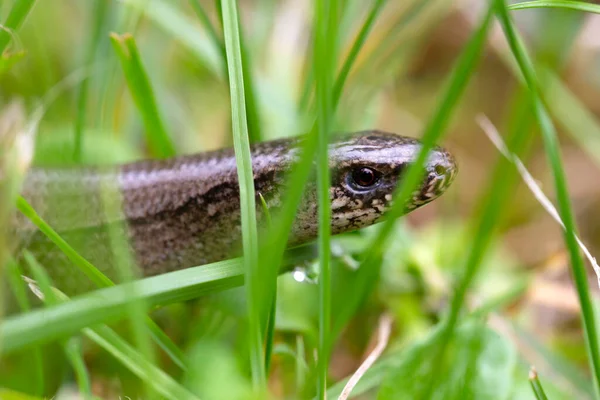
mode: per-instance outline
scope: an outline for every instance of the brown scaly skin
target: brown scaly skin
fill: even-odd
[[[124,243],[144,275],[154,275],[217,261],[239,255],[241,234],[239,222],[239,196],[235,158],[232,148],[218,151],[158,161],[145,161],[128,164],[109,171],[89,169],[35,169],[31,171],[24,186],[23,195],[46,221],[85,258],[114,278],[114,248],[110,243]],[[405,168],[417,155],[421,144],[414,139],[378,131],[366,131],[338,137],[330,146],[332,229],[334,234],[355,230],[379,222],[390,204],[393,191]],[[276,217],[286,179],[286,173],[298,154],[298,141],[293,138],[256,144],[252,149],[253,168],[256,192],[265,198],[271,214]],[[22,216],[18,216],[15,227],[24,247],[28,248],[51,273],[52,277],[64,287],[83,289],[86,279],[49,240]],[[426,165],[427,173],[423,183],[405,207],[408,212],[433,200],[444,192],[455,176],[457,169],[452,155],[440,148],[434,148]],[[315,186],[309,183],[291,233],[290,246],[316,239],[318,222]],[[364,186],[356,183],[355,172],[366,167],[376,174],[375,183]],[[115,204],[107,206],[100,199],[111,199]],[[262,209],[258,200],[257,212],[261,219]]]

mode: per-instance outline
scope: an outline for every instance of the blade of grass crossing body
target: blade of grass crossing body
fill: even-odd
[[[85,63],[86,68],[91,68],[93,64],[100,40],[102,36],[102,31],[111,3],[104,0],[96,0],[94,7],[90,10],[94,12],[89,16],[93,16],[94,22],[91,26],[89,42],[86,48]],[[80,162],[82,158],[82,150],[83,132],[87,111],[87,104],[89,83],[89,79],[87,76],[82,80],[77,97],[77,109],[74,130],[74,160]]]
[[[576,239],[576,228],[566,182],[565,172],[562,164],[559,145],[555,128],[547,111],[541,99],[534,67],[521,40],[518,35],[510,17],[505,2],[501,0],[495,0],[497,7],[497,15],[500,21],[511,50],[517,62],[530,91],[534,105],[534,114],[539,123],[547,157],[554,177],[559,213],[565,226],[564,233],[564,239],[570,255],[572,273],[576,286],[582,313],[582,317],[589,360],[596,389],[596,396],[600,396],[600,353],[596,320],[586,276],[585,266]]]
[[[13,5],[8,15],[6,20],[2,25],[4,29],[0,29],[0,56],[4,51],[10,42],[11,36],[9,31],[15,31],[20,28],[20,27],[31,10],[35,3],[35,0],[16,0]]]
[[[245,281],[248,289],[246,293],[250,332],[250,353],[252,373],[254,388],[260,393],[266,393],[266,380],[264,363],[260,306],[260,284],[275,286],[275,280],[266,282],[261,280],[261,274],[258,261],[258,239],[254,183],[248,133],[242,61],[241,44],[237,5],[234,0],[221,0],[222,14],[231,100],[233,137],[240,193],[241,219],[245,274]]]
[[[283,205],[267,234],[266,239],[263,243],[260,250],[260,264],[263,265],[266,272],[269,276],[267,282],[276,279],[278,268],[283,258],[284,252],[295,214],[300,202],[304,187],[309,178],[313,157],[317,149],[317,130],[315,123],[309,131],[300,147],[300,152],[298,160],[295,165],[290,174],[289,179],[290,184],[285,194]],[[262,314],[267,315],[270,308],[270,302],[273,297],[271,292],[265,291],[261,302]],[[309,81],[314,80],[312,64],[311,65]],[[333,105],[334,110],[339,100],[334,98]],[[343,90],[344,81],[340,81],[339,88]],[[266,319],[263,324],[267,324]],[[342,91],[340,89],[338,96]]]
[[[441,99],[434,113],[425,128],[421,139],[422,147],[415,161],[407,171],[404,179],[394,194],[394,204],[389,213],[389,217],[384,223],[373,240],[373,246],[369,246],[369,254],[375,254],[380,253],[385,244],[385,240],[393,230],[394,220],[403,215],[405,204],[417,186],[423,175],[423,167],[431,149],[440,139],[445,132],[451,116],[467,85],[477,64],[485,43],[491,19],[492,11],[490,6],[477,30],[471,37],[457,61]]]
[[[493,11],[491,3],[477,30],[472,35],[456,63],[453,71],[448,81],[437,107],[425,128],[421,139],[422,147],[414,162],[407,170],[401,183],[393,194],[394,204],[388,212],[388,216],[372,240],[367,251],[363,256],[359,270],[367,270],[379,264],[385,244],[393,229],[396,219],[404,215],[404,206],[409,199],[424,174],[423,167],[430,150],[445,132],[452,114],[471,77],[479,59],[485,43]],[[337,321],[334,325],[334,332],[338,332],[342,329],[341,323],[348,317],[344,315],[337,315]],[[349,300],[357,305],[367,293],[355,293]],[[349,307],[346,309],[351,310],[356,307]]]
[[[330,185],[330,178],[328,154],[329,134],[333,127],[334,112],[333,99],[333,80],[336,61],[337,34],[338,0],[316,0],[315,5],[315,26],[313,69],[315,73],[315,88],[317,132],[318,137],[317,158],[317,188],[319,227],[318,225],[319,263],[320,268],[319,275],[319,335],[317,375],[318,379],[317,395],[320,399],[324,399],[326,395],[329,353],[331,314],[331,270],[330,261],[331,209],[329,189]]]
[[[69,259],[74,264],[98,287],[107,287],[113,285],[112,281],[104,275],[94,266],[73,249],[68,243],[44,221],[24,198],[20,196],[17,200],[17,209],[24,215],[59,248]]]
[[[538,8],[560,8],[593,13],[600,14],[600,5],[593,4],[579,1],[563,1],[559,0],[549,1],[541,1],[529,1],[512,4],[507,7],[510,10],[518,10]]]
[[[63,238],[47,224],[27,202],[24,198],[20,197],[17,200],[17,209],[24,215],[59,248],[69,259],[78,268],[99,288],[104,288],[114,286],[113,282],[69,245]],[[160,328],[154,322],[150,317],[146,317],[146,323],[152,335],[156,342],[170,357],[175,363],[183,369],[186,369],[185,357],[181,351]]]
[[[153,90],[141,60],[134,38],[129,34],[119,35],[112,33],[110,37],[114,49],[118,56],[131,94],[138,109],[142,116],[145,128],[146,137],[149,148],[153,156],[164,158],[176,155],[175,148],[168,134],[164,123],[161,117]]]
[[[123,228],[115,224],[110,224],[107,229],[111,249],[115,262],[115,268],[119,276],[119,281],[124,282],[132,282],[139,274],[134,269],[135,262],[131,253],[125,231]],[[147,317],[146,312],[147,307],[141,298],[128,304],[127,309],[133,338],[133,342],[142,356],[152,364],[156,363],[156,356],[150,340],[148,330],[144,328],[144,323]],[[100,191],[104,212],[108,215],[117,215],[122,209],[122,201],[119,188],[115,186],[114,182],[107,182],[103,181],[100,185]],[[150,397],[146,387],[144,387],[145,392],[143,397]]]
[[[306,136],[301,148],[299,158],[289,177],[290,184],[287,190],[283,206],[269,232],[264,245],[261,249],[261,265],[264,265],[267,272],[274,279],[283,256],[285,247],[296,210],[299,204],[304,187],[309,178],[311,164],[313,156],[317,149],[317,130],[315,123]],[[339,90],[334,94],[332,105],[334,112],[337,105],[346,80],[338,78],[337,82]],[[309,74],[306,78],[306,102],[310,91],[310,84],[314,79],[313,63],[307,63]],[[310,59],[313,60],[314,48],[309,46]],[[354,61],[348,60],[345,64],[349,70]],[[299,108],[303,110],[306,106],[301,99]],[[268,301],[272,297],[267,293],[264,298]],[[356,53],[361,49],[355,44]]]

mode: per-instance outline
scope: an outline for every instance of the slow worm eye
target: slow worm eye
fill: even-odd
[[[437,175],[441,176],[446,174],[447,170],[445,167],[439,164],[434,167],[434,168]]]
[[[352,174],[352,178],[355,184],[361,187],[367,187],[371,186],[376,183],[378,179],[378,175],[376,171],[370,168],[366,167],[360,167],[353,170]]]

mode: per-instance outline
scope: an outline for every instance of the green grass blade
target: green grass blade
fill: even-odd
[[[554,126],[541,99],[534,67],[513,25],[504,1],[497,0],[497,13],[512,52],[520,68],[531,94],[534,105],[534,114],[539,123],[546,152],[554,178],[559,212],[565,227],[564,234],[565,244],[569,251],[572,271],[582,311],[582,317],[590,365],[596,389],[596,395],[600,395],[600,350],[598,344],[598,337],[597,326],[587,281],[585,267],[576,239],[576,228],[566,182],[565,174],[561,159],[559,146]]]
[[[65,342],[63,346],[67,357],[73,369],[80,393],[82,394],[84,399],[92,399],[91,390],[91,384],[88,372],[84,361],[80,339],[76,337],[72,337]]]
[[[81,270],[97,287],[102,288],[114,286],[114,283],[99,270],[82,256],[65,241],[61,238],[59,234],[48,225],[27,202],[24,198],[20,197],[17,200],[17,208],[65,254],[73,264]],[[184,355],[162,330],[149,318],[149,317],[145,317],[145,322],[151,334],[157,343],[171,358],[177,365],[184,369],[186,364]]]
[[[55,231],[44,221],[24,198],[20,196],[17,200],[17,209],[25,216],[42,232],[68,257],[71,262],[77,266],[97,287],[105,287],[112,286],[113,282],[83,257],[65,241],[61,238],[59,234]]]
[[[507,7],[510,10],[518,10],[538,8],[559,8],[594,13],[600,14],[600,5],[593,4],[579,1],[553,0],[540,0],[536,1],[529,1],[512,4]]]
[[[200,29],[186,16],[182,14],[172,2],[165,0],[124,0],[123,3],[127,6],[143,12],[145,16],[156,24],[187,48],[198,60],[216,76],[222,79],[225,78],[222,52],[220,48],[215,46],[213,42],[205,37]]]
[[[77,338],[73,337],[62,342],[61,344],[66,355],[75,373],[77,383],[82,394],[87,398],[91,398],[91,392],[89,375],[87,371],[79,343]],[[24,257],[35,280],[44,296],[43,300],[45,304],[50,306],[58,304],[60,301],[56,294],[52,288],[50,279],[43,268],[36,260],[31,253],[25,251]]]
[[[94,23],[90,33],[89,43],[86,50],[85,61],[86,68],[90,69],[94,63],[95,56],[103,33],[102,29],[104,26],[108,11],[111,3],[101,0],[96,0],[95,6],[92,8],[94,19]],[[89,86],[89,79],[87,76],[82,80],[77,97],[77,109],[74,130],[74,160],[80,162],[82,158],[82,147],[83,133],[87,112],[87,105]]]
[[[199,0],[188,0],[191,6],[202,25],[206,31],[212,43],[213,47],[219,49],[224,63],[226,62],[226,54],[225,47],[222,40],[215,27],[210,20],[209,16],[201,5]]]
[[[162,158],[170,157],[175,155],[175,148],[168,134],[164,123],[161,117],[152,87],[143,66],[134,38],[128,34],[121,35],[111,34],[111,41],[120,61],[130,92],[139,111],[142,116],[145,128],[146,139],[152,155]]]
[[[237,5],[234,0],[222,0],[223,24],[230,87],[233,137],[240,191],[241,220],[242,236],[244,258],[248,314],[250,327],[250,352],[253,381],[255,389],[262,394],[266,389],[266,382],[263,351],[262,332],[260,318],[260,285],[275,285],[275,282],[261,282],[258,258],[258,239],[255,194],[247,124],[246,107],[242,61],[241,43]]]
[[[22,311],[27,312],[32,309],[31,307],[25,286],[22,277],[22,272],[20,266],[12,259],[10,259],[7,264],[7,276],[11,290],[14,295],[18,305]],[[41,348],[37,346],[33,346],[30,351],[31,357],[32,380],[31,381],[35,393],[41,394],[44,393],[44,379],[45,373]],[[0,355],[2,351],[2,342],[0,339]]]
[[[545,101],[551,113],[557,121],[571,136],[579,145],[580,148],[593,160],[600,165],[600,126],[597,121],[595,115],[591,112],[586,107],[560,79],[557,74],[545,67],[541,67],[538,72],[541,80],[545,84],[540,88],[543,92]]]
[[[115,224],[109,224],[107,230],[111,252],[114,258],[115,268],[119,282],[130,282],[141,276],[140,272],[137,268],[135,260],[128,242],[129,238],[119,226]],[[131,330],[133,342],[142,356],[152,364],[156,363],[156,357],[154,349],[151,342],[149,333],[144,325],[145,321],[152,321],[145,313],[146,309],[143,298],[131,303],[126,306],[129,316],[128,320]],[[123,209],[122,198],[110,183],[103,183],[100,189],[103,209],[106,215],[118,215]],[[152,327],[157,326],[152,323]]]
[[[316,121],[318,141],[316,157],[317,179],[318,214],[319,221],[318,230],[319,260],[319,332],[317,378],[317,397],[323,400],[326,396],[329,354],[331,315],[331,267],[330,263],[331,209],[329,190],[330,184],[330,177],[328,153],[329,136],[334,124],[333,83],[336,59],[336,50],[338,38],[337,26],[338,12],[338,1],[316,0],[315,5],[315,26],[313,68],[315,76]]]
[[[372,242],[373,246],[369,246],[369,253],[373,255],[380,254],[394,225],[395,220],[404,214],[404,205],[421,179],[423,172],[423,166],[433,145],[440,140],[448,125],[452,114],[469,81],[478,62],[486,39],[492,12],[488,10],[481,23],[466,45],[457,61],[436,109],[425,128],[421,139],[422,143],[422,148],[415,161],[407,171],[404,179],[394,194],[394,205],[390,211],[387,219]]]
[[[548,397],[547,397],[539,379],[538,375],[533,366],[530,370],[529,375],[529,381],[535,396],[537,400],[548,400]]]
[[[6,20],[2,25],[3,29],[0,29],[0,56],[3,54],[10,41],[11,37],[9,31],[14,31],[18,30],[33,7],[35,3],[35,0],[16,0],[11,9]]]
[[[484,46],[492,15],[492,6],[490,5],[487,13],[465,47],[456,63],[448,82],[435,111],[424,130],[422,138],[422,147],[415,161],[407,170],[401,183],[393,195],[394,203],[388,213],[388,217],[383,223],[367,248],[367,252],[363,256],[359,270],[364,270],[367,275],[370,269],[379,265],[387,239],[392,232],[396,219],[402,216],[404,212],[404,206],[423,175],[423,166],[430,150],[445,132],[452,114],[474,70]],[[346,312],[350,312],[358,306],[366,294],[364,290],[369,286],[364,286],[362,293],[354,293],[349,300],[353,305],[346,308]],[[341,331],[343,322],[349,319],[348,315],[338,315],[334,327],[334,332]]]
[[[165,398],[174,400],[193,399],[198,398],[178,383],[170,376],[147,360],[124,340],[112,330],[106,326],[102,326],[95,328],[84,328],[83,333],[102,347],[145,383],[149,387]]]
[[[240,39],[242,62],[243,81],[244,85],[245,98],[245,102],[247,113],[248,134],[250,142],[253,143],[260,142],[262,139],[261,120],[259,110],[259,102],[256,95],[255,85],[253,77],[251,59],[242,34]]]
[[[83,333],[102,347],[112,355],[128,369],[142,380],[147,386],[166,398],[171,399],[196,399],[196,397],[179,384],[172,378],[138,352],[117,334],[111,329],[106,326],[100,326],[95,328],[87,328],[83,329]],[[32,261],[33,270],[37,271],[36,276],[41,279],[37,282],[44,296],[44,301],[50,304],[67,304],[71,302],[67,296],[57,290],[56,291],[51,288],[49,279],[41,266],[35,266],[36,262],[32,258],[26,254],[27,261]]]
[[[248,129],[248,136],[251,143],[260,142],[262,137],[261,130],[261,123],[258,102],[256,98],[256,93],[251,64],[250,59],[244,40],[242,28],[240,26],[240,44],[242,61],[243,79],[245,98],[246,113]],[[215,47],[221,50],[223,65],[227,68],[227,57],[225,47],[210,19],[198,0],[189,0],[192,7],[208,34]],[[222,14],[220,4],[217,0],[217,7],[219,11],[220,19],[222,22]]]
[[[127,305],[142,299],[147,307],[151,307],[189,300],[207,294],[239,286],[243,283],[243,270],[241,258],[226,261],[165,274],[103,289],[73,298],[71,301],[44,310],[34,310],[28,313],[7,318],[0,327],[0,339],[3,344],[3,352],[10,352],[34,344],[46,342],[71,335],[87,326],[116,321],[128,315]]]
[[[336,80],[333,92],[333,101],[335,105],[337,105],[341,96],[346,81],[351,69],[371,30],[386,1],[387,0],[375,0],[367,17],[356,38],[340,71]]]

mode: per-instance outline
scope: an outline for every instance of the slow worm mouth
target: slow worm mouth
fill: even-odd
[[[456,176],[458,171],[458,166],[453,156],[443,149],[433,150],[427,165],[427,174],[425,178],[425,182],[421,188],[418,198],[414,201],[419,205],[423,205],[437,198],[443,194],[451,184]]]

